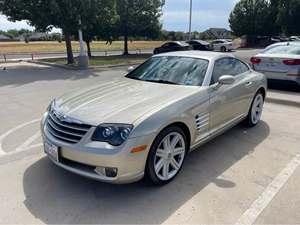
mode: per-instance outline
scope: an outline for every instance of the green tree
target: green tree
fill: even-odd
[[[119,16],[119,20],[117,26],[115,30],[118,36],[122,36],[124,39],[124,55],[128,54],[128,37],[136,37],[141,36],[151,38],[155,38],[159,36],[162,28],[160,21],[160,18],[162,14],[162,7],[165,3],[164,0],[117,0],[117,13]]]
[[[230,15],[229,22],[231,28],[235,35],[239,36],[246,35],[249,37],[249,42],[253,41],[254,37],[260,35],[272,35],[274,23],[270,19],[271,16],[270,11],[270,2],[266,0],[242,0],[237,3]]]
[[[83,38],[86,43],[88,52],[88,56],[90,57],[92,56],[90,44],[95,37],[99,39],[105,40],[112,41],[113,37],[113,33],[114,26],[117,21],[116,6],[116,2],[113,0],[90,0],[85,2],[81,11],[81,18],[83,26],[82,27],[84,36]]]
[[[90,26],[91,28],[90,22],[96,20],[99,22],[91,24],[98,24],[103,18],[107,18],[112,15],[108,15],[112,11],[109,7],[113,1],[111,0],[2,0],[0,3],[0,11],[7,16],[11,21],[26,20],[39,31],[50,31],[54,27],[62,29],[64,36],[66,45],[68,62],[70,64],[74,63],[74,59],[73,54],[71,41],[72,39],[72,35],[76,34],[79,28],[79,19],[81,18],[83,22],[82,24],[88,32],[91,31]],[[87,34],[89,40],[93,39]]]
[[[300,17],[300,0],[280,0],[279,14],[278,17],[278,23],[281,24],[283,32],[288,35],[299,35],[300,33],[300,28],[299,21],[298,21]]]
[[[273,24],[270,27],[270,31],[273,35],[277,35],[281,33],[281,26],[278,22],[278,17],[280,6],[280,0],[270,0],[270,11],[269,9],[270,24]]]
[[[70,64],[74,63],[74,60],[71,42],[71,35],[78,27],[78,10],[76,9],[80,8],[80,0],[2,0],[0,7],[1,12],[7,16],[9,20],[14,21],[27,20],[30,25],[34,26],[37,30],[42,31],[50,31],[54,27],[61,28],[65,37],[66,46],[68,59],[68,63]]]

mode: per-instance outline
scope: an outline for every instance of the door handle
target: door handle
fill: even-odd
[[[252,86],[253,82],[248,82],[244,85],[247,87],[248,87]]]

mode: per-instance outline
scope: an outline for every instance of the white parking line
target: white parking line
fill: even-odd
[[[271,183],[258,198],[250,207],[239,219],[236,225],[250,225],[254,224],[254,223],[258,217],[269,204],[276,195],[286,183],[288,180],[293,174],[300,164],[300,151],[289,163]]]
[[[25,141],[25,142],[18,147],[16,148],[16,152],[19,152],[25,150],[23,149],[27,149],[31,147],[30,145],[37,139],[40,137],[40,132],[38,132],[36,133]]]
[[[0,155],[6,155],[7,153],[3,150],[2,146],[3,144],[3,140],[8,136],[14,132],[18,130],[34,123],[36,123],[40,121],[40,119],[36,119],[31,121],[30,121],[19,125],[9,130],[0,136]]]

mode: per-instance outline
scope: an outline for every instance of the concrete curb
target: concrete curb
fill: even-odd
[[[283,105],[295,107],[299,107],[300,109],[300,102],[294,101],[283,99],[277,98],[267,97],[266,102],[271,103]]]
[[[5,61],[0,61],[0,65],[2,65],[9,64],[22,62],[24,60],[14,60],[16,61],[11,61],[3,62]]]
[[[39,65],[43,65],[55,67],[71,70],[87,70],[102,69],[106,69],[119,67],[134,66],[139,64],[143,62],[141,61],[140,63],[134,62],[136,63],[120,64],[109,65],[97,66],[90,66],[90,67],[86,69],[82,69],[78,67],[74,66],[67,65],[63,65],[54,63],[47,62],[35,61],[26,61],[29,63],[34,63]]]
[[[63,65],[54,63],[46,62],[39,61],[33,60],[35,61],[27,61],[25,62],[37,64],[38,65],[42,65],[55,67],[60,68],[71,70],[83,70],[78,67],[66,65]]]

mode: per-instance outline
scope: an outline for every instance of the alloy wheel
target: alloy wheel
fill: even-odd
[[[174,132],[169,134],[161,141],[161,142],[158,146],[154,159],[154,165],[156,176],[160,179],[164,181],[167,181],[175,177],[181,168],[184,161],[185,156],[186,152],[186,145],[184,139],[184,138],[180,133]]]
[[[251,112],[251,119],[253,124],[257,124],[260,121],[262,114],[264,102],[264,99],[262,95],[260,94],[258,94],[255,99],[253,103],[253,104]]]

